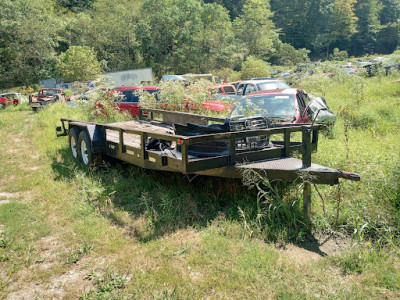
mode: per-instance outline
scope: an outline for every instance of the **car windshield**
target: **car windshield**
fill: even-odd
[[[278,118],[291,119],[296,115],[296,109],[293,95],[264,95],[262,96],[243,98],[232,112],[230,117],[245,116],[243,117],[257,116],[274,117]]]
[[[258,83],[258,89],[259,91],[277,89],[286,89],[291,87],[287,85],[287,84],[281,81],[275,81],[271,82],[266,82]]]
[[[139,102],[139,95],[137,92],[140,90],[136,89],[135,90],[131,90],[123,91],[119,92],[122,94],[122,102],[136,103]],[[154,90],[146,89],[145,91],[151,94],[154,94],[155,100],[158,101],[158,91],[160,90]]]
[[[43,94],[45,95],[49,95],[58,94],[61,92],[58,90],[43,90]]]

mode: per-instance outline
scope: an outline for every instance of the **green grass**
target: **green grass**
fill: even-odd
[[[183,175],[144,170],[110,160],[98,169],[86,169],[74,162],[69,154],[67,138],[56,138],[55,131],[61,117],[88,120],[93,118],[90,106],[68,107],[57,103],[35,114],[26,108],[7,108],[0,112],[0,194],[0,218],[0,297],[14,297],[26,289],[30,297],[47,298],[117,299],[134,298],[196,299],[201,298],[248,298],[311,299],[396,298],[400,297],[399,275],[400,265],[399,236],[400,214],[400,177],[399,108],[400,88],[394,77],[356,78],[339,76],[332,79],[310,80],[298,83],[314,95],[323,88],[329,106],[339,117],[331,135],[321,137],[318,152],[313,155],[313,162],[360,173],[362,182],[341,182],[339,196],[337,187],[318,186],[324,200],[325,213],[322,201],[313,189],[311,222],[302,219],[300,186],[280,186],[276,193],[271,190],[267,197],[257,199],[257,190],[247,190],[240,181],[200,177],[190,184]],[[280,248],[305,239],[309,233],[332,233],[349,237],[351,247],[332,256],[308,259],[304,249],[296,248],[304,255],[292,256]]]

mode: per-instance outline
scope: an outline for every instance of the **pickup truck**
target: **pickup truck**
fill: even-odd
[[[43,88],[37,93],[35,93],[29,96],[29,104],[33,111],[37,111],[37,109],[38,109],[49,104],[51,104],[57,102],[66,102],[65,92],[61,89],[47,88]]]

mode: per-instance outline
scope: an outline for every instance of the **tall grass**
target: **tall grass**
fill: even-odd
[[[362,179],[360,183],[342,181],[342,192],[344,200],[340,213],[340,221],[341,229],[350,233],[356,231],[359,223],[367,224],[364,230],[365,238],[380,239],[382,236],[397,230],[400,219],[398,207],[399,199],[399,187],[400,145],[399,141],[400,129],[400,105],[398,100],[400,96],[400,84],[394,80],[399,79],[399,74],[394,73],[389,76],[384,76],[368,78],[354,75],[340,74],[331,79],[324,79],[321,87],[320,76],[310,76],[298,81],[298,85],[311,93],[321,93],[321,89],[325,91],[326,100],[331,109],[339,116],[333,131],[334,139],[322,137],[319,142],[318,152],[314,157],[315,162],[342,169],[359,173]],[[324,187],[323,192],[328,198],[328,215],[321,218],[321,205],[316,204],[316,213],[319,222],[323,222],[323,229],[328,224],[332,224],[334,218],[335,192],[332,188]]]
[[[399,90],[393,77],[353,79],[363,83],[363,91],[352,98],[347,77],[325,80],[325,96],[332,110],[339,115],[331,136],[322,136],[312,161],[328,166],[361,173],[361,183],[341,181],[339,215],[338,219],[338,187],[318,186],[324,201],[313,191],[311,221],[303,220],[301,212],[301,186],[271,184],[263,178],[247,182],[255,188],[248,190],[241,181],[201,177],[190,183],[180,174],[145,170],[110,160],[97,169],[87,169],[72,161],[67,138],[56,138],[55,129],[61,117],[93,121],[93,104],[84,104],[72,107],[57,103],[38,112],[5,110],[0,112],[0,138],[5,150],[0,153],[0,173],[2,180],[1,192],[20,192],[13,201],[0,205],[0,222],[4,229],[0,236],[0,297],[6,296],[14,287],[47,286],[53,279],[78,270],[82,271],[67,291],[66,298],[169,298],[344,298],[397,298],[400,291],[398,283],[399,269],[399,155],[398,106]],[[303,239],[310,232],[333,232],[351,237],[351,248],[340,254],[314,262],[308,259],[309,251],[297,258],[279,251],[269,244],[285,244]],[[55,258],[51,261],[41,247],[53,245],[49,236],[58,241]],[[369,111],[372,119],[361,126],[353,124],[349,114],[354,113],[355,119]],[[314,90],[310,80],[298,83],[312,93],[318,93],[318,83]],[[92,283],[85,291],[75,285],[83,282]],[[339,113],[345,105],[352,108],[346,113]],[[46,270],[46,262],[53,266]],[[11,151],[17,146],[18,152]]]

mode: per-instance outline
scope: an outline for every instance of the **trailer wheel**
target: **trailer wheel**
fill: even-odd
[[[5,104],[1,103],[0,104],[0,109],[5,109]]]
[[[73,158],[77,160],[79,157],[78,145],[79,135],[79,130],[77,127],[73,127],[69,129],[69,142],[71,153]]]
[[[90,138],[86,130],[82,130],[79,135],[78,144],[78,149],[81,163],[82,163],[86,166],[91,166],[91,165],[95,166],[100,164],[102,156],[101,153],[93,153],[91,147],[91,143]]]

